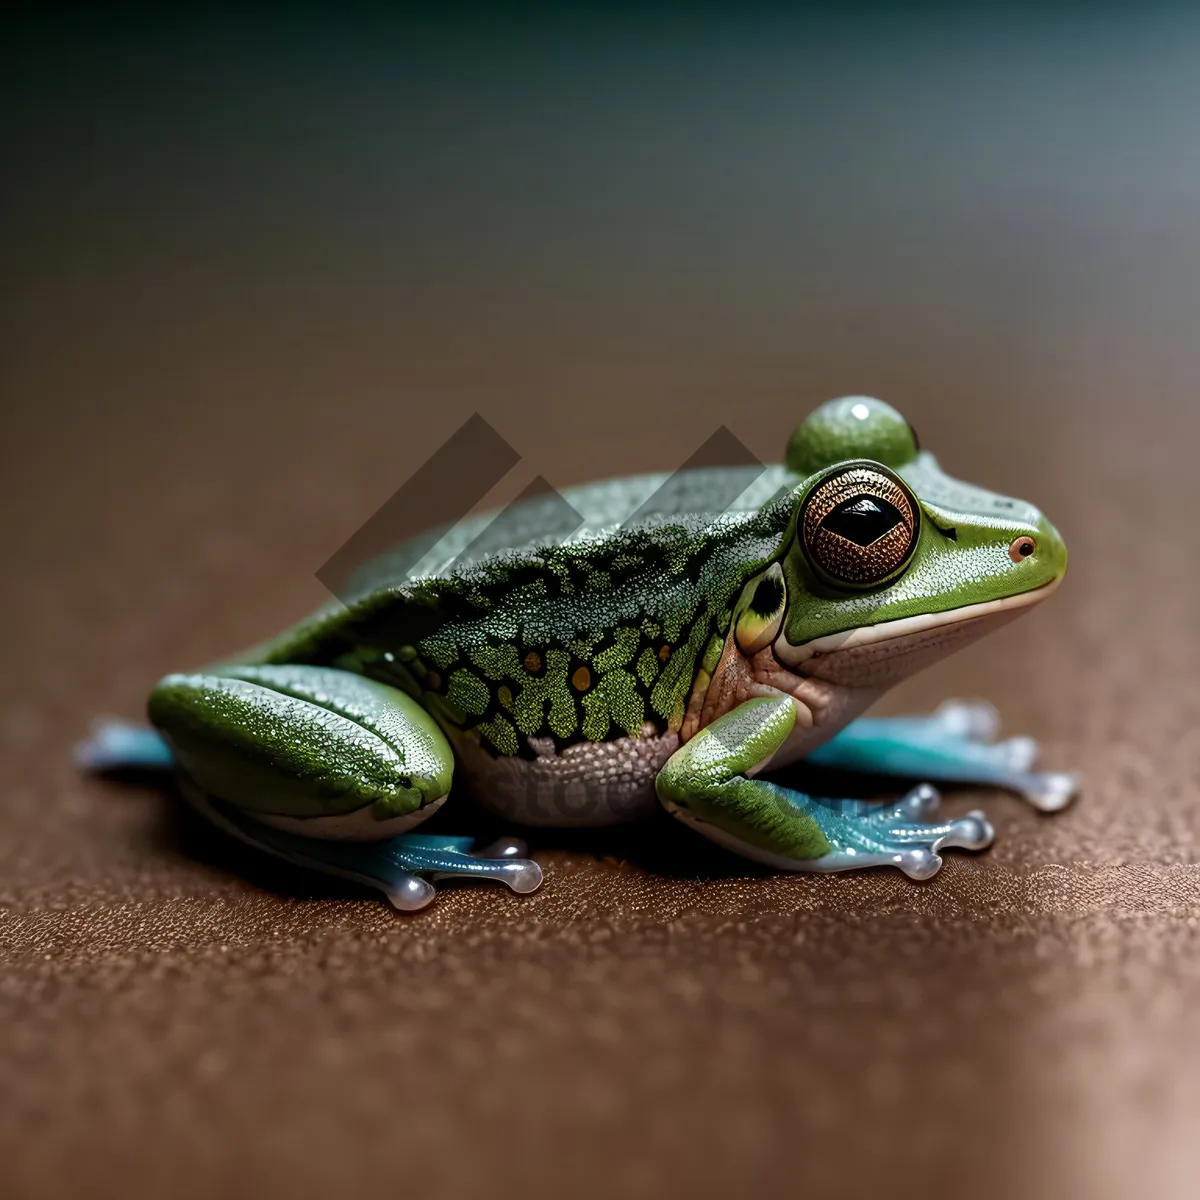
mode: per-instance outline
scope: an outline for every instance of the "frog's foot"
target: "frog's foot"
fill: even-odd
[[[657,778],[658,794],[668,811],[714,841],[746,857],[784,870],[825,872],[875,866],[894,866],[913,878],[925,879],[935,874],[942,864],[940,850],[952,847],[981,851],[993,841],[993,829],[980,811],[940,822],[934,817],[941,797],[931,785],[920,785],[895,804],[873,804],[862,801],[816,799],[751,775],[787,739],[796,718],[790,701],[756,697],[723,716],[674,753]]]
[[[335,876],[381,891],[398,911],[415,911],[426,906],[436,897],[436,882],[461,877],[492,880],[504,883],[516,893],[536,891],[542,881],[541,867],[526,856],[528,847],[518,839],[502,839],[473,854],[474,839],[447,835],[407,834],[384,840],[360,841],[334,841],[302,836],[266,824],[201,792],[194,784],[184,778],[182,790],[195,807],[220,828],[240,840],[297,866]]]
[[[73,760],[81,770],[96,773],[126,770],[170,770],[174,765],[174,759],[169,747],[159,733],[152,728],[109,717],[101,717],[94,720],[86,738],[76,743],[72,749]]]
[[[976,810],[958,818],[940,821],[933,818],[940,804],[940,793],[930,785],[922,783],[898,802],[866,806],[861,802],[815,802],[830,807],[834,814],[822,823],[831,844],[830,853],[794,868],[812,871],[836,871],[880,865],[896,866],[911,878],[922,880],[935,875],[943,863],[939,852],[946,847],[978,851],[988,848],[994,838],[994,830],[982,811]]]
[[[522,894],[534,891],[542,884],[543,876],[539,864],[527,857],[528,845],[519,838],[500,838],[477,853],[471,853],[475,839],[424,834],[412,834],[397,838],[393,851],[413,873],[429,873],[435,882],[457,878],[491,879],[504,883],[514,892]]]
[[[945,701],[927,717],[897,718],[893,720],[906,721],[927,731],[937,731],[949,736],[954,736],[981,742],[991,742],[998,736],[1001,725],[999,712],[993,704],[984,700],[966,700],[950,699]]]
[[[928,717],[859,718],[807,757],[809,762],[822,767],[960,783],[999,786],[1016,792],[1042,812],[1055,812],[1065,807],[1079,790],[1078,776],[1070,773],[1034,771],[1039,749],[1035,739],[1021,736],[994,742],[1000,723],[994,707],[982,702],[948,701]]]

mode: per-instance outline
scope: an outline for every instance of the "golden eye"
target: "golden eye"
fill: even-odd
[[[1009,547],[1009,557],[1018,564],[1034,553],[1037,547],[1036,541],[1028,535],[1023,535],[1016,538]]]
[[[766,647],[777,635],[783,618],[786,594],[781,567],[776,562],[762,575],[749,583],[743,593],[743,607],[738,618],[736,628],[736,641],[743,654],[752,655]]]
[[[909,562],[916,547],[920,529],[919,507],[910,491],[896,476],[877,464],[850,464],[822,481],[806,498],[798,520],[806,556],[817,571],[842,584],[858,587],[874,586],[894,576]]]

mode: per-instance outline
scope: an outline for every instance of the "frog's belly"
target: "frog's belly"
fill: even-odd
[[[481,802],[508,820],[525,825],[560,828],[605,826],[640,819],[653,813],[657,806],[655,779],[660,769],[681,742],[677,733],[658,734],[651,725],[643,736],[598,742],[582,742],[557,751],[550,740],[529,739],[537,757],[492,756],[467,734],[452,738],[465,780]]]

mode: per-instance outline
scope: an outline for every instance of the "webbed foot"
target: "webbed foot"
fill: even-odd
[[[913,879],[923,880],[935,875],[942,865],[940,850],[951,847],[977,851],[987,848],[994,839],[993,827],[979,809],[960,817],[942,821],[932,819],[942,801],[939,791],[926,783],[913,789],[899,801],[880,805],[857,801],[845,802],[814,801],[815,805],[831,809],[829,815],[820,821],[831,848],[827,854],[804,865],[807,871],[836,871],[882,865],[895,866]]]
[[[1057,812],[1069,804],[1079,789],[1079,778],[1072,773],[1034,771],[1039,749],[1035,739],[1021,736],[993,742],[999,730],[999,718],[993,706],[984,702],[949,701],[927,717],[859,718],[808,756],[808,762],[821,767],[969,784],[1000,786],[1016,792],[1041,812]]]
[[[502,839],[475,853],[473,838],[422,833],[404,834],[386,840],[340,841],[309,838],[272,827],[203,794],[185,778],[181,782],[186,796],[199,811],[220,828],[243,841],[295,865],[340,877],[381,891],[397,911],[414,911],[425,907],[437,896],[436,883],[457,878],[485,879],[505,883],[514,893],[529,893],[540,887],[543,877],[540,865],[527,857],[526,843],[514,838]]]

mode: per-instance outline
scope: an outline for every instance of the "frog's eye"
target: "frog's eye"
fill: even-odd
[[[778,634],[784,614],[786,591],[781,567],[777,563],[748,585],[744,594],[744,606],[738,619],[736,630],[736,638],[739,649],[746,655],[752,655],[767,646]]]
[[[1036,540],[1027,535],[1020,535],[1012,542],[1009,548],[1010,558],[1015,562],[1020,563],[1036,551],[1037,545]]]
[[[809,495],[804,504],[799,519],[805,555],[816,570],[837,583],[854,587],[876,586],[897,574],[910,560],[917,544],[920,526],[919,508],[909,489],[887,469],[875,464],[861,463],[845,466],[822,481]]]

